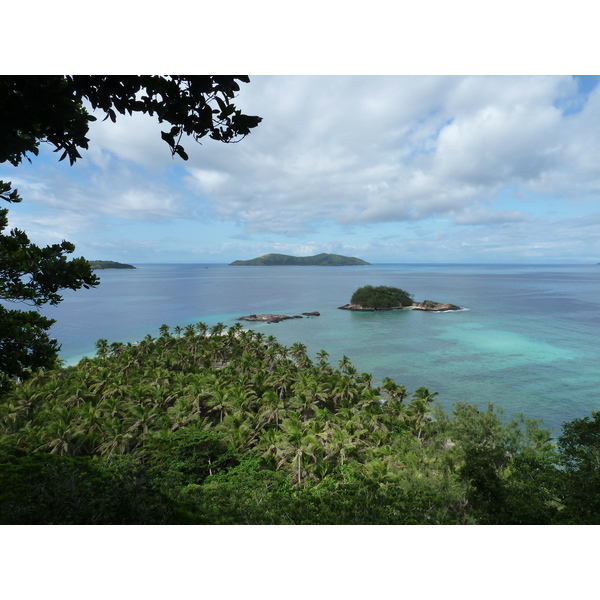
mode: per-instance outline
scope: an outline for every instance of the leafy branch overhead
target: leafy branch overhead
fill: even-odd
[[[240,141],[261,122],[261,117],[245,115],[232,102],[240,88],[238,82],[249,83],[248,76],[211,76],[207,75],[185,76],[158,76],[154,75],[122,76],[77,75],[73,76],[0,76],[0,163],[7,161],[17,167],[28,154],[38,155],[40,141],[54,145],[56,152],[61,152],[60,161],[68,157],[71,164],[81,157],[79,150],[88,148],[89,122],[97,120],[86,108],[86,103],[93,110],[103,111],[108,119],[115,122],[118,114],[144,113],[157,118],[159,123],[170,124],[169,128],[160,134],[173,153],[187,161],[188,155],[180,142],[185,134],[198,142],[204,137],[227,143]]]

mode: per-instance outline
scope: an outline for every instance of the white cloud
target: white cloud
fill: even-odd
[[[114,124],[110,119],[104,120],[104,113],[100,110],[96,115],[98,120],[91,123],[88,136],[90,140],[90,150],[89,159],[96,165],[106,169],[111,163],[110,154],[120,160],[129,161],[141,167],[156,170],[162,170],[167,167],[172,160],[170,150],[166,143],[161,139],[160,132],[169,129],[165,124],[159,124],[156,118],[141,114],[135,113],[131,115],[118,115]]]
[[[203,188],[220,219],[245,223],[249,231],[309,230],[311,225],[326,219],[342,224],[414,220],[450,214],[494,199],[503,187],[518,185],[526,189],[551,193],[550,182],[567,181],[570,170],[589,171],[587,187],[598,187],[594,160],[582,161],[582,153],[599,151],[595,136],[582,136],[581,121],[591,122],[590,113],[600,109],[600,101],[592,94],[583,113],[564,117],[554,103],[575,90],[571,79],[558,77],[471,77],[359,77],[337,78],[321,77],[259,78],[242,91],[239,106],[263,116],[263,123],[236,148],[212,148],[207,172],[228,173],[229,177],[219,176],[218,185],[205,180]],[[207,153],[194,151],[190,173],[197,178]]]
[[[519,222],[531,220],[527,215],[520,211],[510,210],[485,210],[476,208],[465,211],[457,216],[454,220],[455,224],[464,226],[469,225],[482,225],[503,224]]]
[[[103,227],[84,215],[71,211],[58,211],[48,214],[33,216],[25,213],[17,208],[12,208],[9,213],[9,229],[16,228],[24,230],[32,242],[39,246],[43,246],[60,243],[65,239],[79,246],[84,237],[81,232],[89,234],[97,231]]]
[[[201,169],[192,167],[189,170],[191,177],[185,179],[198,188],[201,193],[209,193],[217,191],[225,183],[229,177],[227,173],[214,170]]]

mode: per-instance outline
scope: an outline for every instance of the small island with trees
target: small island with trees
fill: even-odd
[[[312,256],[298,257],[282,254],[271,253],[249,260],[237,260],[231,263],[230,266],[288,266],[292,265],[297,266],[348,266],[369,265],[370,263],[355,257],[349,257],[335,254],[323,253]]]
[[[108,269],[136,269],[136,267],[132,265],[113,261],[93,260],[88,261],[91,265],[93,270]]]
[[[421,302],[414,302],[412,294],[401,289],[389,286],[376,286],[367,285],[356,290],[352,296],[350,303],[338,308],[345,310],[364,311],[397,310],[402,309],[440,312],[438,311],[461,310],[461,307],[452,304],[436,302],[429,300],[425,300]]]

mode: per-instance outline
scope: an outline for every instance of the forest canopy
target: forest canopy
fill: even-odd
[[[312,359],[300,342],[286,348],[273,337],[242,328],[200,323],[183,327],[162,325],[159,338],[149,335],[135,345],[98,340],[96,357],[83,359],[78,365],[40,372],[0,398],[0,524],[570,524],[600,524],[600,479],[597,459],[600,415],[567,424],[556,447],[549,432],[521,415],[508,418],[490,404],[486,410],[461,401],[448,414],[436,401],[437,393],[423,387],[412,392],[388,377],[377,383],[369,373],[359,373],[345,355],[334,367],[323,349]]]

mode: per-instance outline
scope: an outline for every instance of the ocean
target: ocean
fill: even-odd
[[[230,327],[241,316],[264,313],[295,315],[318,310],[320,316],[269,324],[244,322],[244,326],[276,337],[282,344],[305,343],[312,358],[323,348],[334,366],[345,354],[359,372],[370,372],[378,383],[387,375],[411,391],[423,386],[439,393],[438,400],[448,411],[456,401],[467,401],[485,409],[490,401],[508,414],[519,413],[541,420],[557,434],[563,422],[600,410],[600,265],[509,265],[389,264],[349,267],[255,267],[206,264],[136,264],[137,270],[100,270],[101,285],[93,290],[65,291],[63,303],[56,307],[45,307],[41,312],[57,320],[50,333],[61,343],[61,358],[69,364],[94,353],[95,340],[134,342],[149,334],[157,336],[160,325],[181,326],[202,321],[210,325],[222,322]],[[367,284],[397,286],[413,294],[415,300],[431,300],[459,305],[465,310],[439,313],[412,311],[356,312],[340,310],[357,288]]]

